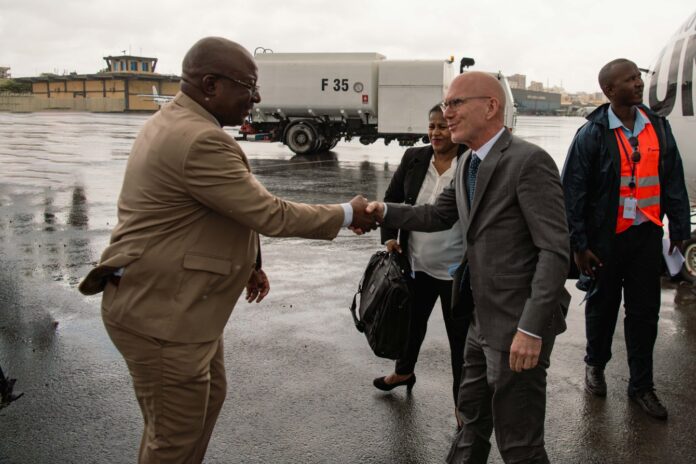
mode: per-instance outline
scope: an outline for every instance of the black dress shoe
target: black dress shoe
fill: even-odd
[[[407,391],[411,391],[416,381],[415,372],[409,378],[403,381],[389,384],[385,382],[385,377],[381,377],[373,379],[373,385],[377,388],[383,391],[389,391],[398,386],[406,385]]]
[[[585,389],[590,393],[596,396],[605,397],[607,393],[607,387],[603,369],[595,366],[586,365],[585,382]]]
[[[666,409],[661,403],[653,389],[633,394],[629,394],[629,398],[638,404],[648,415],[661,420],[666,420],[668,416],[668,413]]]

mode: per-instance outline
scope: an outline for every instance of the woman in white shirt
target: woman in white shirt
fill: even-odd
[[[388,250],[406,253],[413,271],[414,302],[408,343],[404,357],[396,361],[395,371],[387,376],[374,379],[375,388],[387,391],[404,384],[410,392],[416,380],[414,371],[421,345],[426,333],[428,319],[439,296],[449,341],[453,376],[452,389],[455,407],[455,416],[459,426],[460,421],[456,413],[456,405],[463,360],[463,352],[469,321],[453,318],[451,310],[452,278],[448,271],[461,262],[464,248],[458,221],[450,230],[429,233],[381,228],[381,238]],[[466,150],[466,146],[453,143],[440,107],[439,104],[430,110],[428,133],[431,145],[408,149],[392,179],[384,197],[385,202],[416,204],[432,204],[444,188],[451,182],[460,155]]]

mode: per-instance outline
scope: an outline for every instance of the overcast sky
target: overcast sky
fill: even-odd
[[[463,56],[473,57],[479,70],[526,74],[528,84],[532,80],[565,87],[568,91],[600,91],[595,79],[599,68],[609,60],[621,56],[634,60],[641,67],[649,67],[665,43],[696,8],[695,0],[588,0],[580,1],[558,0],[486,1],[455,0],[325,0],[198,0],[194,1],[100,0],[0,0],[0,66],[10,66],[13,77],[35,76],[42,72],[64,72],[93,73],[105,67],[102,57],[129,52],[158,58],[157,72],[179,74],[182,57],[190,46],[201,37],[217,34],[238,42],[251,50],[261,46],[279,52],[377,52],[393,59],[444,59],[453,54],[457,61]]]

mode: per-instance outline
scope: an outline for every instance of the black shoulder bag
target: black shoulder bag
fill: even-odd
[[[412,287],[409,267],[407,260],[402,254],[381,251],[376,253],[371,257],[354,297],[350,310],[356,327],[359,331],[364,333],[372,350],[377,356],[392,359],[398,359],[402,357],[406,348],[408,338],[412,307]],[[358,311],[359,317],[356,313],[356,297],[360,295]]]

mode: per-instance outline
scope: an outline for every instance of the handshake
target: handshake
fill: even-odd
[[[368,202],[367,199],[360,195],[353,198],[350,202],[353,212],[353,216],[352,221],[349,227],[355,234],[360,235],[375,229],[383,222],[384,214],[384,204],[376,201]]]

